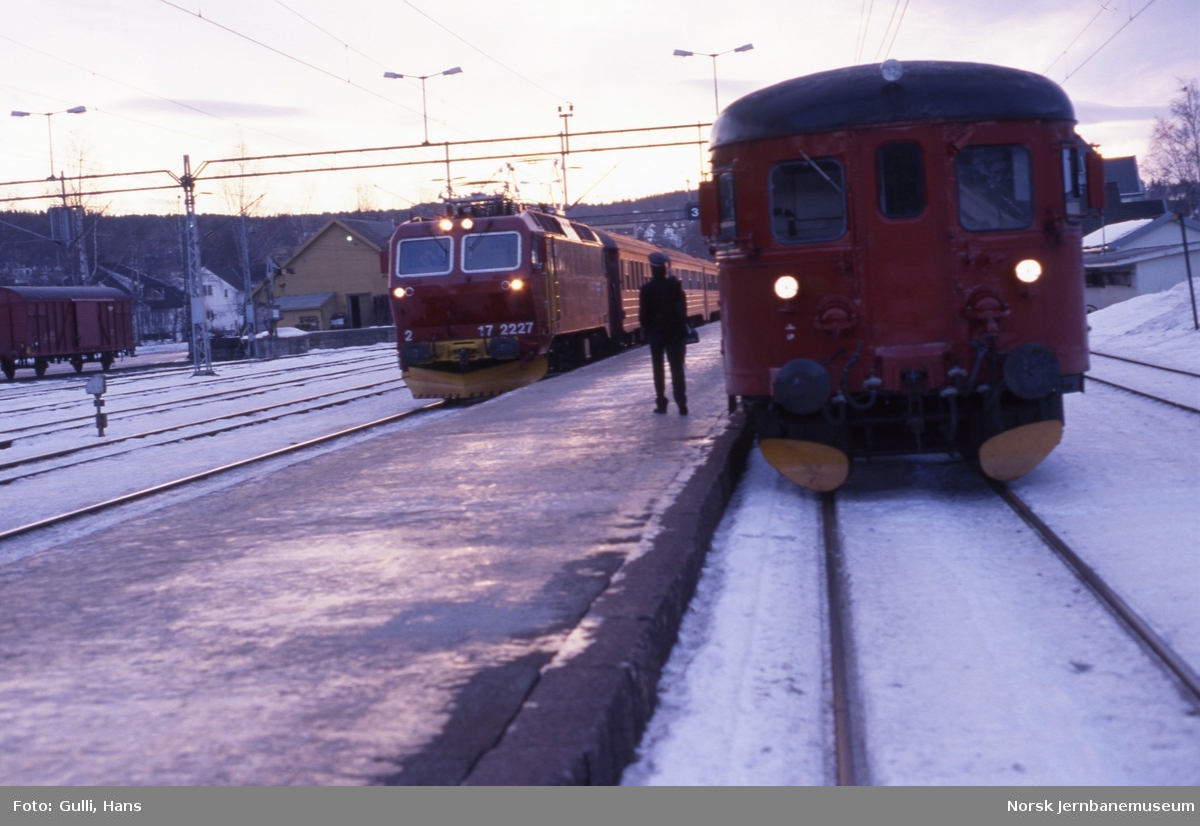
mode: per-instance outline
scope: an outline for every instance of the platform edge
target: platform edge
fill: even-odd
[[[547,670],[535,685],[497,743],[477,760],[463,785],[611,785],[619,783],[624,768],[635,758],[637,746],[656,706],[658,682],[695,589],[713,537],[745,464],[753,441],[753,428],[745,416],[738,411],[714,442],[711,452],[661,518],[661,529],[647,553],[623,567],[619,587],[611,583],[596,599],[583,619],[598,628],[586,651],[563,665]]]

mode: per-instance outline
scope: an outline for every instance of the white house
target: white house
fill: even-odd
[[[223,268],[219,273],[202,266],[201,271],[201,282],[204,292],[205,309],[211,334],[218,335],[237,336],[241,334],[245,314],[244,295],[241,276],[232,268]]]
[[[1200,279],[1200,222],[1168,213],[1154,218],[1137,219],[1105,226],[1085,236],[1083,240],[1086,281],[1086,299],[1089,311],[1100,309],[1136,296],[1167,290],[1189,276],[1184,253],[1184,232],[1187,245],[1193,278]]]

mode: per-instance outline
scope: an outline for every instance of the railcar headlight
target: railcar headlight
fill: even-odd
[[[799,291],[799,283],[796,278],[790,275],[785,275],[778,278],[774,284],[774,292],[779,298],[787,300],[795,297]]]
[[[453,221],[449,218],[442,218],[438,223],[438,228],[447,233],[453,229]]]
[[[414,291],[411,287],[407,288],[398,286],[392,289],[392,294],[395,298],[400,299],[407,297],[412,296]]]
[[[468,231],[472,229],[474,225],[473,219],[469,217],[465,217],[460,223],[461,228],[466,231]]]
[[[519,291],[523,289],[524,285],[524,281],[519,278],[514,278],[511,282],[511,288],[515,291]]]
[[[1042,274],[1043,270],[1041,265],[1037,260],[1031,259],[1026,259],[1019,262],[1015,268],[1015,274],[1020,281],[1024,283],[1031,284],[1037,281]]]

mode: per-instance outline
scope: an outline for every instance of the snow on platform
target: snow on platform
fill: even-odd
[[[574,661],[617,656],[579,691],[577,709],[587,708],[590,693],[610,703],[629,691],[616,638],[645,647],[647,618],[666,597],[682,603],[674,584],[642,596],[644,582],[673,583],[697,524],[716,521],[720,504],[679,508],[680,491],[712,476],[712,456],[731,441],[716,326],[688,356],[690,417],[654,415],[647,350],[637,350],[404,430],[396,429],[193,498],[179,497],[167,509],[133,511],[129,519],[0,567],[0,775],[7,783],[69,785],[458,783],[497,741],[547,667],[561,679]],[[624,617],[594,611],[603,599],[624,601]]]

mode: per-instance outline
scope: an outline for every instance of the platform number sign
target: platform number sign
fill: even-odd
[[[689,220],[700,220],[700,203],[687,203],[685,208],[686,214],[686,218]]]

